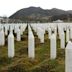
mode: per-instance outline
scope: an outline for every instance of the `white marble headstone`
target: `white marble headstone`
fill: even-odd
[[[19,27],[17,30],[17,41],[21,41],[21,33]]]
[[[65,35],[63,31],[61,34],[60,45],[61,43],[61,48],[63,48],[64,50],[65,46]]]
[[[69,29],[67,27],[66,34],[66,42],[68,42],[70,38]]]
[[[50,39],[50,59],[55,59],[56,57],[56,35],[54,34],[53,33]]]
[[[14,57],[14,37],[12,31],[9,33],[8,40],[8,57],[10,58]]]
[[[2,47],[5,43],[5,36],[3,27],[1,27],[0,32],[0,44]]]
[[[66,47],[65,52],[65,72],[72,72],[72,42],[70,41],[69,41]]]
[[[28,26],[28,57],[34,59],[35,57],[35,43],[33,34],[31,29],[29,25]]]

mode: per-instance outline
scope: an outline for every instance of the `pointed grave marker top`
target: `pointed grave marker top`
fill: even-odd
[[[66,49],[72,49],[72,42],[70,41],[69,41],[66,47]]]

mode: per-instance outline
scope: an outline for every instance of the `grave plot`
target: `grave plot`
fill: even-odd
[[[28,33],[30,30],[28,32],[28,25],[25,30],[21,24],[20,23],[18,28],[18,23],[17,25],[13,25],[11,29],[12,31],[13,29],[14,41],[14,56],[10,57],[8,57],[8,43],[7,39],[8,41],[9,30],[7,33],[7,29],[9,29],[9,28],[8,26],[5,32],[5,44],[4,46],[0,46],[0,72],[3,71],[7,71],[14,72],[12,71],[19,72],[17,71],[24,72],[38,72],[36,71],[40,72],[40,71],[42,72],[47,71],[45,72],[49,71],[48,72],[54,71],[52,72],[64,72],[65,70],[65,60],[64,56],[65,54],[64,50],[65,52],[64,43],[63,45],[59,44],[61,43],[59,37],[59,35],[57,34],[59,34],[56,28],[57,28],[57,25],[53,25],[53,23],[51,24],[46,23],[44,24],[30,24],[30,28],[32,32],[31,35],[35,36],[33,38],[34,40],[32,41],[30,37],[30,43],[33,42],[32,44],[34,43],[35,45],[36,46],[32,45],[31,45],[29,53],[28,52],[29,48],[28,50],[29,46],[28,48],[29,44],[28,46],[29,42],[28,44],[29,40],[28,42]],[[52,36],[53,32],[54,33],[56,38],[55,37],[55,41]],[[56,55],[52,55],[52,57],[50,57],[52,52]],[[54,50],[51,50],[51,46],[52,48]],[[60,37],[61,38],[63,35],[60,36]],[[10,52],[9,56],[11,54]],[[20,34],[21,32],[21,36]],[[52,41],[53,39],[53,43]],[[53,47],[54,45],[54,49]],[[54,51],[55,49],[55,53]],[[5,28],[5,25],[4,26]],[[57,44],[54,44],[55,43]],[[61,48],[62,47],[64,48]]]

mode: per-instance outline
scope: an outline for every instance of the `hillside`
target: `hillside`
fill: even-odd
[[[70,15],[70,17],[72,15],[72,11],[71,10],[69,11],[65,11],[60,9],[54,8],[49,10],[47,9],[43,9],[39,7],[30,7],[28,8],[24,8],[18,11],[9,17],[11,19],[19,19],[25,21],[51,21],[55,20],[54,17],[54,16],[57,17],[55,16],[59,17],[61,17],[56,19],[61,19],[63,17],[67,19],[68,17],[66,16]],[[71,18],[72,18],[72,17],[71,17]]]

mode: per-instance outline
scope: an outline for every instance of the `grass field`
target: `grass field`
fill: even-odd
[[[28,58],[28,52],[27,54],[28,48],[28,32],[27,27],[23,35],[22,36],[22,41],[18,42],[16,40],[16,36],[15,39],[15,57],[11,59],[12,58],[8,58],[7,53],[7,36],[6,38],[6,42],[5,46],[0,46],[0,72],[65,72],[65,50],[60,48],[60,41],[57,37],[57,58],[53,60],[50,60],[50,40],[48,38],[48,34],[46,31],[45,36],[45,43],[43,44],[40,43],[40,41],[37,36],[35,32],[33,32],[35,37],[35,59],[33,60]]]

